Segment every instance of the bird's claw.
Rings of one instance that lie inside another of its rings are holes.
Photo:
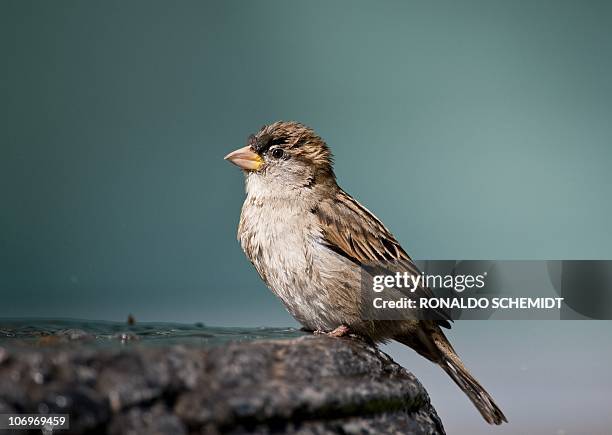
[[[345,325],[341,325],[333,330],[333,331],[328,332],[321,330],[318,329],[314,331],[315,336],[316,335],[326,335],[332,337],[342,337],[347,335],[351,332],[350,331],[349,327]]]

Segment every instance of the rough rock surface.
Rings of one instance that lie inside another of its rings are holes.
[[[443,434],[444,430],[425,390],[415,377],[374,347],[355,338],[336,339],[323,336],[307,336],[291,340],[259,341],[236,343],[210,348],[175,346],[159,348],[135,345],[118,348],[62,347],[13,351],[0,348],[0,413],[68,413],[71,417],[71,429],[67,433],[178,435],[182,434],[251,433],[350,434],[391,433],[414,434]]]

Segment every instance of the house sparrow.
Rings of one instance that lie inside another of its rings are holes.
[[[362,266],[382,260],[399,262],[406,271],[419,275],[418,269],[408,255],[380,220],[338,186],[332,167],[332,156],[326,143],[311,129],[297,122],[276,122],[263,128],[249,139],[247,145],[224,157],[242,169],[245,175],[246,197],[242,209],[237,236],[245,253],[269,288],[282,300],[290,314],[306,328],[336,336],[352,333],[366,337],[375,342],[397,340],[440,366],[467,395],[488,423],[499,424],[507,420],[492,398],[468,371],[441,330],[441,326],[450,328],[449,319],[442,316],[435,320],[365,320],[362,314],[361,285]],[[432,295],[428,288],[418,288],[422,295]]]

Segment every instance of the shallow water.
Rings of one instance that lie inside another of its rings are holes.
[[[273,328],[211,327],[201,323],[189,324],[154,322],[137,323],[130,325],[124,322],[92,321],[65,319],[0,319],[0,346],[8,347],[35,346],[45,347],[60,345],[119,346],[138,344],[153,345],[185,344],[199,346],[214,346],[233,341],[246,341],[258,339],[282,339],[295,338],[306,334],[295,328]]]

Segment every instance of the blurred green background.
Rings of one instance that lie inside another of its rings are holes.
[[[241,173],[222,159],[262,125],[279,119],[296,119],[313,127],[326,139],[336,156],[339,183],[381,218],[414,257],[422,259],[612,259],[611,202],[612,122],[612,2],[603,1],[308,1],[103,1],[0,1],[0,6],[0,199],[0,317],[68,317],[123,320],[131,311],[138,320],[194,322],[222,325],[293,325],[293,321],[260,281],[234,238],[244,193]],[[519,407],[508,418],[534,411],[534,404],[521,398],[531,382],[550,373],[543,367],[534,375],[506,355],[526,355],[557,339],[554,353],[530,355],[538,361],[564,357],[563,377],[577,366],[605,377],[612,354],[596,345],[611,338],[610,322],[459,323],[454,340],[476,347],[467,362],[504,407]],[[488,430],[444,374],[435,372],[428,387],[434,399],[438,381],[443,386],[434,403],[456,434]],[[550,385],[534,391],[542,410],[542,433],[569,434],[568,421],[550,424],[563,406],[554,403],[560,397]],[[610,373],[605,382],[593,376],[588,411],[599,416],[597,394],[611,391]],[[510,366],[522,389],[514,396],[504,387]],[[565,353],[579,342],[587,349],[577,353]],[[520,433],[512,426],[504,433]]]

